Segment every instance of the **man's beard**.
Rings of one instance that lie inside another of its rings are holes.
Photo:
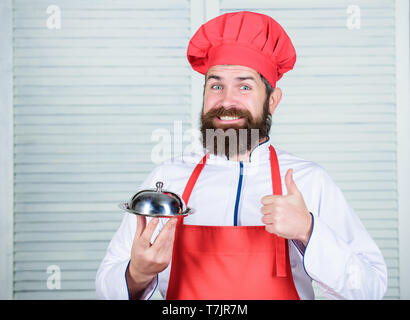
[[[213,109],[204,114],[202,108],[201,121],[202,144],[210,153],[221,156],[225,155],[228,159],[245,154],[258,146],[261,140],[268,136],[271,126],[271,115],[269,111],[269,97],[264,101],[262,117],[254,119],[248,110],[243,110],[235,108],[226,109],[222,107],[221,108]],[[214,119],[221,116],[240,117],[246,121],[242,125],[232,124],[222,124],[214,125]]]

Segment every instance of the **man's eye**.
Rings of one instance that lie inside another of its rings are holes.
[[[251,90],[251,88],[250,87],[246,85],[243,85],[239,88],[242,90]]]
[[[221,90],[222,88],[222,86],[220,85],[212,85],[211,87],[212,89]]]

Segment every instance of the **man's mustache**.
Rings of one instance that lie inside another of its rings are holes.
[[[232,117],[238,117],[248,119],[249,121],[253,120],[251,113],[247,110],[242,109],[238,108],[231,108],[227,109],[223,107],[219,107],[221,108],[215,108],[210,110],[202,116],[205,118],[210,120],[216,117],[221,117],[225,116]]]

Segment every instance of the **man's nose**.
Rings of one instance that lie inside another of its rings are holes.
[[[237,107],[236,98],[232,87],[226,87],[223,92],[223,98],[222,96],[221,106],[225,108],[226,109],[234,108]]]

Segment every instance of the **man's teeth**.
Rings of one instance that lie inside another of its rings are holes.
[[[235,120],[241,118],[239,117],[233,117],[225,116],[221,116],[220,119],[223,120]]]

